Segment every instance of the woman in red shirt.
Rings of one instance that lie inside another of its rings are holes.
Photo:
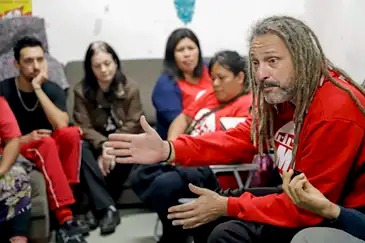
[[[203,61],[202,54],[199,41],[196,35],[190,29],[180,28],[172,32],[167,41],[164,60],[164,69],[157,81],[152,94],[152,98],[153,104],[156,110],[157,124],[157,131],[162,138],[166,139],[168,129],[173,120],[180,114],[182,110],[186,108],[207,89],[211,87],[211,81],[208,70]]]
[[[183,133],[188,133],[193,135],[197,135],[221,130],[225,129],[221,125],[221,118],[226,117],[244,117],[248,116],[252,100],[246,77],[247,75],[247,61],[236,52],[232,51],[223,51],[216,54],[209,63],[209,72],[213,80],[211,87],[197,100],[182,111],[173,122],[170,127],[168,134],[169,139],[173,139]],[[132,185],[134,190],[141,199],[154,210],[158,213],[163,225],[163,235],[159,243],[170,242],[186,243],[187,239],[187,232],[180,227],[172,226],[171,221],[167,219],[167,211],[169,207],[177,204],[179,198],[195,196],[188,190],[188,183],[191,183],[215,190],[219,185],[217,179],[209,167],[194,167],[190,168],[174,167],[162,163],[154,165],[141,167],[137,170],[132,178]]]

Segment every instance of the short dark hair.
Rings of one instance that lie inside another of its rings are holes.
[[[217,53],[214,56],[210,61],[208,66],[209,72],[210,74],[212,70],[213,65],[217,63],[224,67],[225,68],[231,71],[235,76],[242,72],[244,73],[244,83],[245,87],[249,87],[248,74],[248,59],[247,57],[243,57],[241,56],[235,51],[224,50]]]
[[[41,41],[34,37],[26,36],[17,41],[13,49],[14,53],[14,57],[17,62],[19,62],[20,58],[20,53],[22,49],[29,47],[41,47],[44,52],[44,48],[41,42]]]
[[[173,31],[170,35],[167,41],[165,52],[164,63],[164,70],[167,74],[173,78],[184,78],[183,72],[179,69],[176,63],[175,58],[174,52],[177,45],[182,39],[187,38],[194,42],[197,46],[199,51],[198,58],[198,63],[193,72],[193,77],[199,77],[203,76],[204,64],[202,56],[202,53],[199,41],[197,37],[192,30],[185,28],[180,28]]]

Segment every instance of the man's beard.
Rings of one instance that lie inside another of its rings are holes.
[[[291,101],[293,99],[295,92],[296,88],[294,86],[290,87],[284,87],[279,85],[281,84],[277,81],[263,81],[262,83],[261,81],[260,89],[262,89],[264,97],[266,102],[270,104],[276,104],[283,103],[287,101]],[[274,87],[279,90],[273,91],[269,91],[265,92],[264,88],[271,88],[269,87]]]
[[[34,80],[33,79],[39,74],[29,75],[25,75],[21,73],[20,75],[21,75],[23,79],[30,83]]]

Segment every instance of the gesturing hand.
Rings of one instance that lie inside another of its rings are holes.
[[[293,174],[293,169],[288,172],[283,172],[283,189],[284,191],[292,201],[296,205],[302,208],[309,210],[316,214],[326,218],[334,218],[338,216],[340,208],[327,199],[321,192],[310,183],[304,174],[296,175],[291,181],[291,177]]]
[[[169,213],[168,218],[173,220],[173,225],[182,225],[184,229],[193,228],[197,227],[204,224],[208,223],[226,214],[227,208],[227,204],[228,198],[221,196],[215,192],[208,189],[202,188],[189,184],[189,189],[200,197],[188,203],[171,207],[170,207],[168,211]]]
[[[166,153],[166,142],[164,142],[158,134],[147,122],[143,115],[140,120],[141,125],[145,133],[141,134],[113,134],[109,135],[109,139],[107,143],[106,142],[106,147],[113,148],[106,153],[109,155],[116,156],[115,162],[119,163],[132,163],[147,164],[151,164],[162,161],[167,158],[168,152],[168,144]]]

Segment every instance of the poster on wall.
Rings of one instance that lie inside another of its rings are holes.
[[[3,19],[15,17],[24,16],[28,16],[32,15],[32,0],[0,0],[0,20]]]
[[[176,9],[178,18],[186,25],[191,22],[193,17],[195,6],[195,0],[174,0],[175,8]]]

